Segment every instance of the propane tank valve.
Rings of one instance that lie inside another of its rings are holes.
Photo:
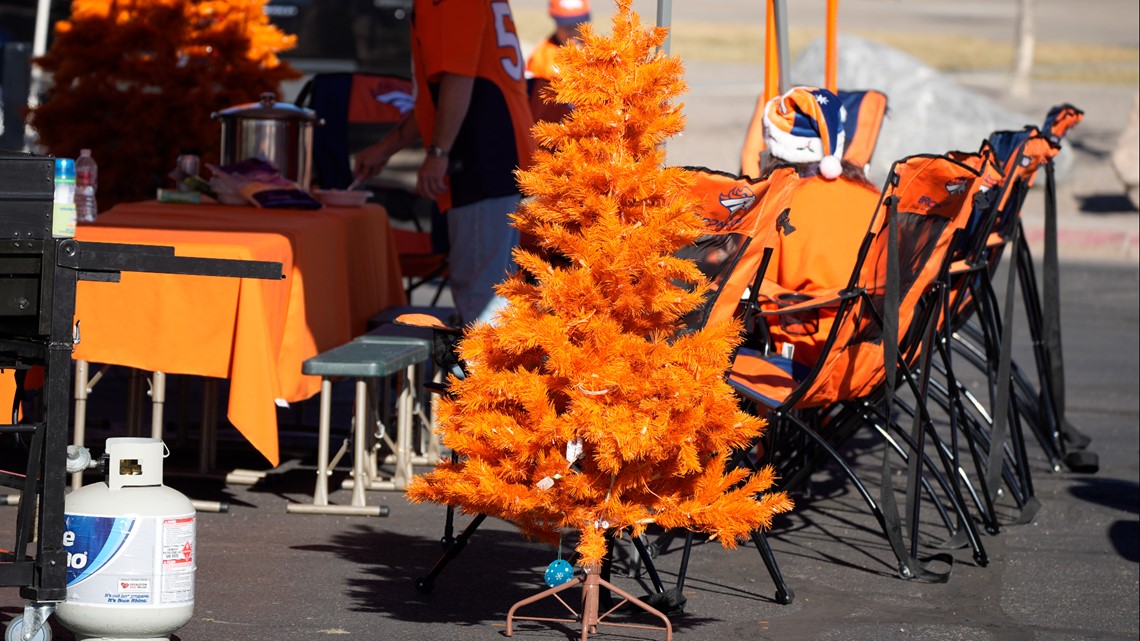
[[[83,446],[77,445],[68,445],[66,467],[67,473],[78,473],[98,466],[98,462],[92,459],[91,453],[89,449]]]

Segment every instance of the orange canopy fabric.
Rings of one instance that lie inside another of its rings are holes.
[[[405,303],[398,260],[385,210],[377,205],[304,211],[209,205],[186,205],[145,202],[119,205],[101,215],[97,223],[78,227],[77,238],[81,241],[174,246],[176,255],[282,262],[284,277],[281,281],[123,272],[119,283],[80,282],[77,293],[76,320],[80,323],[81,341],[75,348],[74,359],[172,373],[230,379],[228,419],[273,466],[279,463],[275,400],[301,401],[319,392],[320,378],[300,374],[303,361],[365,332],[367,319],[384,308]]]

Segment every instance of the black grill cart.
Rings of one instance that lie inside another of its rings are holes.
[[[219,277],[282,279],[281,263],[176,257],[172,247],[87,243],[70,238],[52,238],[51,223],[54,187],[54,158],[0,150],[0,369],[15,371],[16,399],[11,408],[11,425],[0,425],[0,447],[19,451],[18,457],[6,452],[5,460],[27,461],[24,469],[0,470],[0,485],[16,490],[19,497],[13,546],[0,551],[0,586],[19,586],[21,596],[29,601],[23,618],[16,617],[9,626],[38,631],[32,635],[17,634],[8,638],[47,638],[36,634],[66,595],[67,554],[63,546],[65,495],[73,345],[80,340],[81,328],[74,318],[77,281],[83,280],[118,281],[122,271],[156,272]],[[24,383],[29,368],[42,366],[44,381],[38,409],[22,402],[27,392]]]

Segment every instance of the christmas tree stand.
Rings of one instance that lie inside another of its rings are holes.
[[[573,623],[580,622],[582,626],[581,641],[587,641],[590,633],[597,633],[599,625],[616,627],[666,631],[665,641],[672,641],[672,629],[670,621],[664,614],[600,577],[600,566],[587,566],[582,576],[577,579],[549,589],[519,601],[512,606],[507,615],[505,635],[511,637],[513,621],[520,620]],[[543,600],[548,598],[554,598],[569,610],[576,618],[558,618],[523,616],[516,616],[516,612],[520,607]],[[604,619],[624,606],[626,602],[660,619],[665,626],[658,626],[609,622]],[[599,615],[599,591],[603,586],[624,599],[603,613]],[[576,610],[560,596],[561,592],[574,588],[578,584],[582,585],[582,595],[580,611]]]

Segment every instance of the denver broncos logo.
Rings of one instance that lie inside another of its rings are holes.
[[[719,203],[726,208],[730,214],[735,214],[741,211],[749,209],[755,201],[756,197],[750,188],[743,186],[736,186],[726,193],[719,194]]]
[[[958,194],[965,190],[968,185],[968,181],[967,177],[961,176],[962,177],[953,178],[946,183],[945,187],[948,193],[952,195]]]
[[[381,93],[373,92],[373,97],[377,102],[391,105],[397,109],[401,115],[405,114],[411,110],[414,106],[414,100],[413,96],[404,91],[394,90]]]

